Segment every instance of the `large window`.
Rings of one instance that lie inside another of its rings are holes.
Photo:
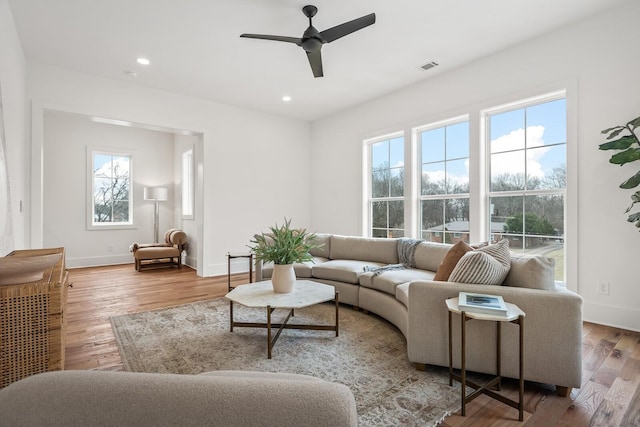
[[[395,134],[365,141],[365,154],[368,166],[365,176],[365,208],[368,215],[365,229],[372,237],[396,237],[403,236],[448,243],[508,239],[513,252],[545,255],[556,259],[556,280],[565,281],[565,244],[567,185],[567,112],[565,91],[486,109],[478,108],[466,115],[416,127]],[[405,142],[410,134],[411,144]]]
[[[90,150],[91,183],[90,181],[91,196],[90,227],[98,228],[106,226],[125,226],[133,224],[131,201],[131,176],[132,158],[131,154],[112,153]]]
[[[493,240],[508,238],[512,251],[547,255],[556,259],[556,280],[564,280],[564,234],[565,222],[564,213],[566,182],[566,100],[562,98],[543,101],[502,111],[490,112],[487,116],[487,131],[489,180],[488,203],[491,236]]]
[[[370,189],[368,208],[370,215],[371,233],[372,237],[401,237],[405,235],[404,218],[404,137],[400,136],[386,139],[370,141],[368,145],[369,149],[370,171],[369,179]]]
[[[420,212],[421,238],[430,241],[454,243],[460,240],[469,241],[470,224],[469,219],[469,122],[465,120],[461,122],[418,129],[417,135],[421,161],[420,174]]]

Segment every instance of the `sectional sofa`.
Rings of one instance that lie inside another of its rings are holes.
[[[295,265],[296,277],[333,285],[339,293],[341,302],[381,316],[396,326],[406,337],[408,359],[421,369],[426,365],[448,366],[448,311],[444,300],[457,296],[461,291],[500,295],[508,302],[515,304],[526,313],[524,331],[524,380],[556,385],[559,394],[567,397],[572,387],[581,387],[582,341],[582,297],[554,282],[555,261],[547,257],[510,254],[506,260],[508,273],[500,284],[463,283],[433,280],[444,260],[449,261],[453,245],[423,241],[413,242],[410,264],[398,265],[404,256],[401,239],[379,239],[326,234],[316,234],[321,246],[310,251],[315,261]],[[466,364],[468,370],[483,373],[494,374],[496,365],[496,329],[493,322],[473,321],[468,325]],[[504,325],[502,329],[502,345],[501,360],[503,377],[518,378],[518,330],[516,325]],[[460,367],[460,319],[456,314],[453,322],[454,366]],[[256,280],[269,280],[273,269],[272,265],[256,263]]]

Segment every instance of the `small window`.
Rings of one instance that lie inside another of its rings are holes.
[[[193,149],[190,149],[182,153],[182,219],[194,219],[194,168]]]
[[[116,228],[128,228],[133,226],[132,203],[131,197],[132,191],[132,155],[128,153],[112,153],[90,149],[88,159],[90,174],[90,181],[88,185],[90,192],[89,196],[87,225],[89,229]]]
[[[404,136],[395,137],[368,141],[369,159],[369,180],[371,189],[369,195],[369,232],[372,237],[392,238],[405,236],[404,214]]]

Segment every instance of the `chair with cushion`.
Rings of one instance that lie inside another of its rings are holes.
[[[178,268],[182,267],[181,256],[187,245],[187,234],[181,230],[171,229],[165,233],[164,237],[165,243],[143,244],[134,243],[130,248],[133,253],[135,261],[135,267],[138,272],[145,268],[170,267],[176,266]]]

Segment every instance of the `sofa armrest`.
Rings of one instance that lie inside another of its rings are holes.
[[[409,307],[408,355],[411,362],[448,366],[448,313],[445,300],[458,296],[460,291],[502,295],[505,301],[516,305],[525,312],[524,331],[524,365],[525,379],[568,387],[580,387],[582,371],[582,297],[559,286],[552,291],[504,286],[497,286],[427,281],[415,281],[409,285]],[[474,321],[473,332],[467,336],[467,369],[474,371],[495,374],[495,327],[492,322]],[[518,335],[517,326],[505,325],[502,329],[502,371],[504,376],[517,378],[518,374]],[[459,366],[460,342],[460,320],[458,315],[453,315],[454,365]]]

